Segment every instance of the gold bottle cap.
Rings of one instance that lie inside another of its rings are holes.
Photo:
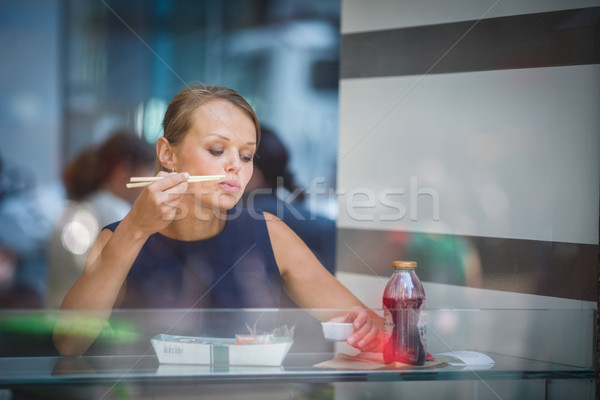
[[[395,268],[397,269],[410,268],[416,268],[417,266],[417,262],[413,261],[394,261],[392,265],[394,269]]]

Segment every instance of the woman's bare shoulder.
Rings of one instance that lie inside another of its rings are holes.
[[[279,236],[283,235],[286,236],[297,236],[291,228],[282,220],[278,217],[273,214],[267,212],[263,212],[263,216],[264,216],[269,234],[272,240],[274,235]]]

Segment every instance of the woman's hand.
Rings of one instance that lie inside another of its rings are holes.
[[[144,189],[133,205],[131,210],[127,217],[131,221],[133,226],[135,226],[148,236],[163,229],[171,223],[177,217],[177,211],[181,208],[180,204],[187,190],[188,186],[187,180],[189,176],[188,172],[178,173],[169,173],[162,171],[156,174],[165,178],[152,183]]]
[[[383,319],[372,312],[362,309],[360,310],[352,311],[342,317],[338,317],[331,320],[333,322],[344,322],[353,324],[354,332],[345,340],[348,344],[364,352],[382,352]]]

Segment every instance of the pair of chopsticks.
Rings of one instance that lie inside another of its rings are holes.
[[[130,180],[131,183],[126,184],[126,188],[132,188],[143,187],[147,186],[156,181],[163,179],[163,177],[157,176],[153,177],[131,177]],[[211,181],[217,180],[225,178],[225,175],[202,175],[200,176],[190,176],[188,179],[188,183],[200,182]]]

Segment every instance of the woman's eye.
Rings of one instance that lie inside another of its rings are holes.
[[[222,150],[210,149],[209,150],[209,151],[212,155],[217,156],[221,155],[222,153],[223,155],[223,151]]]
[[[241,159],[245,162],[250,162],[254,159],[253,158],[252,156],[244,155],[240,155]]]

